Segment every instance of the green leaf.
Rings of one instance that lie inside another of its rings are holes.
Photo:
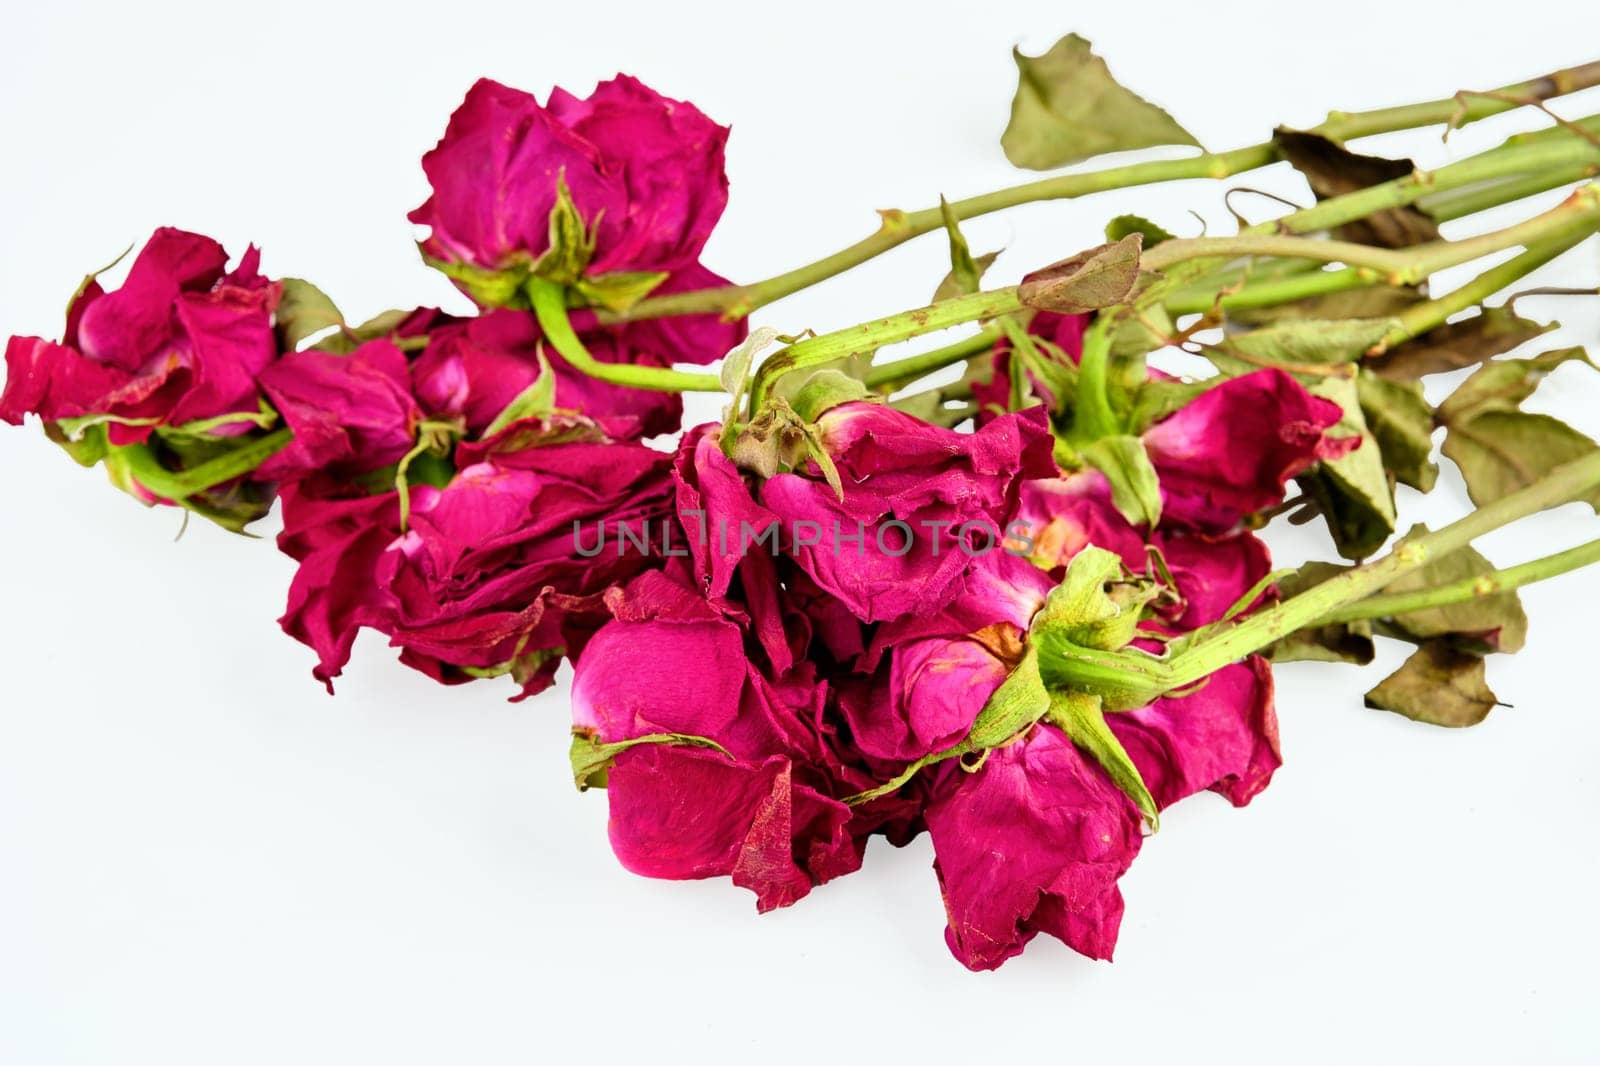
[[[1464,727],[1480,723],[1499,701],[1486,684],[1484,659],[1457,651],[1442,642],[1426,642],[1396,672],[1366,694],[1366,707],[1391,711],[1420,722],[1449,727]]]
[[[1359,403],[1356,382],[1342,378],[1324,378],[1308,390],[1339,405],[1343,413],[1341,421],[1326,434],[1335,438],[1358,436],[1362,443],[1353,451],[1338,459],[1325,461],[1313,473],[1302,478],[1301,483],[1320,506],[1340,554],[1347,559],[1363,559],[1379,548],[1394,531],[1396,515],[1392,491],[1385,471],[1381,452],[1368,426]]]
[[[539,372],[534,381],[509,402],[495,417],[481,435],[485,438],[493,437],[515,423],[530,418],[546,418],[554,412],[556,377],[545,355],[542,344],[535,347]]]
[[[1154,829],[1159,827],[1159,814],[1156,803],[1137,768],[1120,741],[1107,725],[1100,697],[1084,692],[1065,691],[1051,694],[1047,718],[1102,767],[1114,783],[1138,808]]]
[[[1133,234],[1139,234],[1142,239],[1142,248],[1148,249],[1168,240],[1175,239],[1175,235],[1153,222],[1138,215],[1126,214],[1114,217],[1104,228],[1107,241],[1116,243]]]
[[[1134,526],[1155,527],[1160,521],[1162,503],[1157,475],[1140,437],[1117,435],[1099,438],[1082,446],[1079,453],[1087,463],[1102,472],[1109,482],[1114,506]]]
[[[1142,236],[1135,232],[1116,242],[1099,245],[1025,276],[1018,288],[1019,301],[1026,307],[1066,314],[1084,313],[1124,302],[1138,282]]]
[[[47,438],[62,447],[77,464],[86,467],[92,467],[106,457],[109,447],[107,431],[104,425],[94,425],[84,428],[76,434],[70,433],[57,422],[45,422],[44,427]]]
[[[274,315],[274,322],[283,351],[295,351],[308,339],[326,330],[344,325],[344,318],[332,300],[312,283],[298,278],[283,278],[282,283],[282,296]]]
[[[1163,145],[1199,145],[1197,141],[1166,112],[1121,86],[1113,79],[1103,60],[1092,53],[1089,41],[1070,33],[1040,57],[1029,57],[1013,50],[1020,76],[1009,123],[1000,141],[1007,157],[1016,166],[1038,170],[1061,167],[1105,153]]]
[[[1511,654],[1525,645],[1528,620],[1515,590],[1476,597],[1470,600],[1395,616],[1385,621],[1400,635],[1415,640],[1451,638],[1452,647],[1481,654],[1492,650]],[[1385,587],[1384,594],[1408,592],[1440,586],[1493,573],[1496,569],[1493,563],[1469,546],[1431,560],[1420,569]],[[1411,529],[1401,543],[1410,541],[1426,533],[1428,527],[1418,524]]]
[[[726,749],[708,738],[684,734],[664,733],[651,734],[618,742],[604,743],[585,731],[574,729],[570,752],[570,758],[575,784],[580,792],[593,787],[605,787],[607,773],[618,753],[642,744],[666,744],[711,749],[731,758]]]
[[[1363,620],[1301,629],[1282,638],[1268,649],[1268,657],[1275,663],[1299,661],[1337,662],[1364,665],[1373,662],[1375,651],[1371,623]],[[1295,573],[1281,580],[1278,585],[1281,597],[1287,600],[1347,570],[1346,566],[1311,560]]]
[[[575,289],[588,305],[597,305],[616,312],[626,312],[668,278],[668,271],[618,271],[599,275],[585,275],[578,278],[574,284]]]
[[[1452,371],[1486,362],[1513,349],[1555,327],[1519,317],[1504,307],[1485,307],[1474,317],[1439,327],[1393,348],[1368,363],[1379,376],[1394,380],[1414,380],[1425,375]]]
[[[1320,134],[1280,129],[1275,132],[1274,143],[1279,155],[1304,174],[1319,201],[1411,175],[1417,169],[1410,159],[1392,159],[1356,154]],[[1339,239],[1390,248],[1401,248],[1439,240],[1441,236],[1433,219],[1415,205],[1404,205],[1379,211],[1341,226],[1335,232]]]
[[[1396,382],[1377,377],[1363,369],[1356,381],[1360,405],[1369,427],[1381,450],[1384,466],[1401,483],[1425,492],[1432,490],[1439,469],[1431,458],[1433,446],[1434,412],[1424,397],[1421,384],[1417,382]]]
[[[1590,454],[1596,449],[1596,442],[1551,416],[1511,410],[1489,409],[1466,419],[1451,420],[1442,450],[1460,469],[1472,501],[1480,508],[1537,481],[1557,467]],[[1585,498],[1600,513],[1600,490]]]

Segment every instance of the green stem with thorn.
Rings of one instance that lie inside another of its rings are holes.
[[[1600,562],[1600,539],[1562,552],[1487,574],[1427,588],[1398,593],[1376,595],[1328,613],[1314,622],[1317,626],[1399,616],[1413,612],[1449,606],[1489,596],[1508,592]]]
[[[633,319],[707,313],[738,317],[853,268],[913,238],[944,227],[944,213],[937,206],[913,212],[887,211],[877,233],[815,262],[758,282],[646,298],[615,319]],[[1271,141],[1232,151],[1116,167],[1098,171],[1060,175],[952,202],[948,207],[959,221],[1028,203],[1081,197],[1092,193],[1175,180],[1202,178],[1222,179],[1275,163],[1279,157]],[[1453,96],[1428,102],[1355,113],[1335,112],[1311,130],[1338,141],[1444,123],[1464,124],[1525,105],[1510,99],[1474,96],[1464,100]],[[1540,102],[1600,84],[1599,61],[1568,68],[1494,91],[1499,96]]]

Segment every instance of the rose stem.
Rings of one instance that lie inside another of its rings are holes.
[[[1485,506],[1447,526],[1401,544],[1382,559],[1348,571],[1178,652],[1162,669],[1162,682],[1174,690],[1195,683],[1218,669],[1262,649],[1286,635],[1357,602],[1428,563],[1465,546],[1488,533],[1521,518],[1587,496],[1600,486],[1600,450],[1559,467],[1533,484]]]
[[[1396,250],[1345,242],[1286,236],[1246,233],[1232,237],[1174,239],[1161,243],[1145,254],[1140,265],[1152,270],[1207,258],[1265,255],[1344,263],[1376,272],[1393,284],[1413,284],[1433,273],[1498,251],[1566,236],[1586,227],[1589,233],[1600,227],[1600,185],[1590,184],[1580,189],[1554,209],[1504,229],[1456,241],[1439,241]],[[963,323],[1016,312],[1023,307],[1016,286],[962,296],[801,341],[775,354],[761,365],[752,386],[752,403],[758,406],[771,380],[795,369],[822,364]]]
[[[939,229],[945,224],[941,209],[929,208],[914,212],[886,211],[878,231],[862,241],[812,263],[762,281],[648,298],[633,306],[623,317],[631,319],[717,312],[740,318],[753,310],[853,268],[917,236]],[[949,207],[963,220],[1031,202],[1074,198],[1097,192],[1167,181],[1197,178],[1224,178],[1275,163],[1279,157],[1271,141],[1228,152],[1122,166],[1099,171],[1055,176],[953,202]],[[1600,60],[1565,69],[1495,91],[1502,97],[1518,97],[1518,101],[1477,96],[1462,100],[1455,96],[1429,102],[1355,113],[1335,112],[1311,131],[1339,141],[1449,122],[1462,124],[1600,84]]]
[[[538,278],[531,278],[526,285],[535,315],[543,332],[561,356],[577,370],[599,380],[645,390],[669,392],[724,392],[719,376],[713,374],[689,373],[670,369],[599,361],[591,354],[570,325],[564,287]]]
[[[1565,574],[1600,561],[1600,539],[1571,549],[1509,568],[1436,586],[1406,592],[1376,595],[1327,613],[1310,625],[1317,626],[1397,616],[1418,611],[1448,606],[1515,590],[1527,585]]]

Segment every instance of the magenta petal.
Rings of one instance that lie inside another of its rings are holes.
[[[337,467],[346,474],[361,474],[396,462],[413,448],[419,412],[410,394],[407,361],[403,353],[390,341],[369,342],[347,356],[311,350],[286,354],[259,374],[259,383],[294,434],[292,444],[262,465],[257,476],[268,479],[302,476],[320,468]]]
[[[95,300],[84,309],[76,331],[83,352],[91,357],[133,372],[159,349],[174,331],[174,305],[181,293],[208,290],[221,276],[228,257],[220,244],[210,238],[172,228],[158,228],[136,258],[122,287]]]
[[[628,870],[648,877],[686,879],[731,875],[735,884],[754,890],[760,911],[788,905],[808,893],[812,886],[859,867],[860,854],[846,827],[852,814],[846,805],[793,782],[790,762],[778,756],[756,764],[737,762],[705,749],[649,744],[619,752],[608,775],[607,790],[610,802],[610,837],[614,852]]]
[[[976,773],[945,767],[925,814],[948,916],[947,942],[958,959],[972,970],[993,969],[1020,951],[1035,934],[1045,931],[1092,958],[1111,958],[1124,905],[1116,882],[1136,855],[1141,842],[1138,812],[1109,779],[1053,727],[1037,726],[1022,740],[992,751]]]
[[[1224,794],[1235,806],[1243,806],[1266,786],[1281,762],[1270,667],[1263,658],[1253,657],[1246,662],[1229,666],[1212,675],[1198,690],[1186,696],[1165,698],[1139,710],[1108,716],[1113,730],[1130,754],[1157,803],[1162,808],[1205,788]]]
[[[1230,380],[1207,391],[1170,417],[1147,430],[1142,439],[1159,476],[1164,502],[1163,522],[1216,531],[1230,530],[1246,515],[1282,502],[1285,482],[1319,460],[1345,454],[1351,442],[1330,440],[1323,434],[1341,420],[1339,405],[1310,394],[1292,376],[1278,369],[1264,369]]]

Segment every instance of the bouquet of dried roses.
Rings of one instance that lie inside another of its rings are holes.
[[[0,418],[39,417],[53,440],[146,504],[176,506],[239,531],[281,503],[280,548],[298,562],[282,627],[313,650],[329,691],[362,627],[386,634],[405,663],[448,685],[509,674],[519,699],[542,690],[571,662],[575,783],[608,791],[612,847],[627,869],[659,878],[732,877],[767,911],[861,865],[867,838],[931,836],[953,954],[970,968],[994,968],[1044,931],[1091,957],[1110,958],[1123,908],[1117,882],[1168,805],[1204,789],[1245,805],[1280,766],[1270,663],[1303,658],[1369,663],[1377,635],[1417,646],[1366,702],[1428,723],[1469,726],[1493,708],[1483,656],[1518,650],[1527,627],[1515,589],[1600,559],[1600,541],[1500,571],[1469,546],[1479,536],[1540,510],[1580,499],[1600,507],[1600,447],[1574,428],[1520,407],[1553,368],[1589,359],[1579,348],[1505,357],[1549,328],[1487,301],[1599,231],[1600,120],[1556,118],[1544,101],[1600,83],[1600,62],[1501,89],[1329,119],[1241,149],[1068,173],[915,212],[885,211],[876,233],[832,256],[760,282],[730,284],[699,261],[727,201],[723,126],[627,76],[545,101],[487,80],[473,86],[423,165],[433,193],[409,218],[428,229],[420,252],[477,305],[470,316],[409,308],[353,325],[308,281],[264,276],[253,246],[235,264],[213,239],[158,229],[113,289],[91,274],[72,297],[61,341],[11,337]],[[1016,287],[986,289],[959,223],[1013,205],[1169,180],[1228,176],[1284,162],[1302,171],[1318,201],[1232,235],[1183,238],[1128,214],[1108,221],[1105,242],[1032,272]],[[1025,57],[1003,149],[1019,167],[1059,169],[1107,152],[1197,143],[1171,116],[1118,84],[1075,35],[1040,57]],[[746,324],[777,300],[935,230],[948,238],[951,264],[930,305],[819,335]],[[1553,125],[1431,172],[1344,146],[1369,134],[1461,124],[1524,106],[1547,112]],[[1394,485],[1431,489],[1437,431],[1478,509],[1447,527],[1398,532]],[[1342,559],[1275,571],[1258,530],[1276,517],[1325,520]],[[1438,224],[1571,185],[1556,208],[1477,237],[1442,240]],[[721,422],[683,427],[683,392],[725,395]],[[1429,291],[1436,272],[1513,250],[1459,289]],[[1424,399],[1422,376],[1476,367],[1442,405]],[[1155,367],[1170,352],[1204,357],[1213,372],[1186,378]],[[949,330],[944,346],[898,355],[895,344]]]

